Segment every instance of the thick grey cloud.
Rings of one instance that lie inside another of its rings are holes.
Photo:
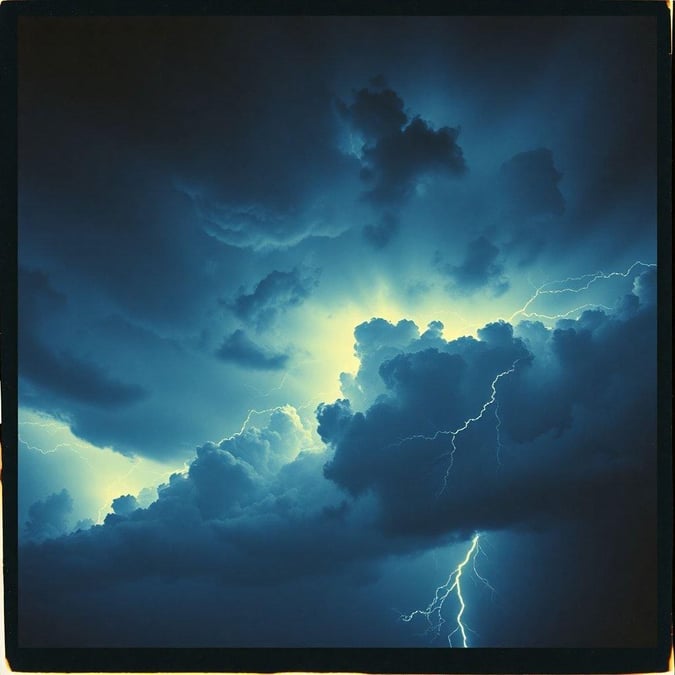
[[[51,410],[58,410],[72,402],[101,407],[122,407],[134,404],[147,396],[148,392],[138,385],[124,382],[110,375],[95,362],[86,361],[71,353],[67,348],[58,345],[54,347],[50,343],[54,333],[53,325],[68,306],[66,296],[53,288],[45,274],[38,270],[21,270],[19,279],[21,307],[19,322],[19,360],[21,376],[40,392],[33,396]]]
[[[234,301],[231,306],[236,316],[260,330],[269,327],[278,316],[291,308],[302,304],[318,284],[319,276],[319,270],[302,270],[295,268],[288,272],[274,270],[258,282],[251,293],[241,293]]]
[[[343,118],[347,120],[354,129],[362,134],[367,143],[376,143],[381,138],[398,133],[408,121],[408,116],[404,110],[404,102],[397,93],[385,85],[380,91],[363,88],[355,93],[353,103],[348,105],[341,101],[337,102],[338,110]]]
[[[73,509],[73,501],[68,491],[64,489],[58,493],[54,493],[42,500],[34,502],[29,508],[29,518],[24,527],[23,536],[30,540],[39,541],[64,535],[69,531],[68,519]]]
[[[378,374],[379,365],[385,360],[400,353],[419,337],[419,331],[415,323],[409,320],[402,319],[395,325],[381,318],[375,318],[357,325],[354,330],[355,343],[354,350],[359,360],[359,368],[355,376],[349,373],[340,374],[341,390],[357,409],[364,409],[373,402],[378,395],[384,392],[384,385]]]
[[[258,345],[249,338],[244,330],[238,329],[226,338],[216,353],[217,358],[245,367],[262,370],[279,370],[284,368],[289,358],[288,354],[274,352]]]
[[[325,475],[353,495],[372,493],[379,499],[382,526],[388,531],[407,534],[451,530],[469,531],[579,516],[580,509],[619,484],[637,505],[649,502],[645,487],[654,459],[644,448],[652,447],[654,430],[655,364],[648,360],[655,333],[655,316],[650,303],[642,303],[624,320],[597,310],[585,312],[578,321],[564,320],[552,331],[539,324],[524,326],[523,338],[515,336],[509,323],[490,324],[478,333],[480,340],[462,338],[437,349],[401,353],[380,363],[379,372],[387,391],[364,412],[354,412],[346,400],[319,409],[319,434],[335,448],[334,458],[326,465]],[[455,437],[456,451],[452,446],[453,434],[473,417],[481,418]],[[496,387],[495,402],[479,413],[490,400],[492,382]],[[495,374],[513,371],[494,382]],[[603,422],[611,409],[612,424]]]
[[[228,439],[200,446],[186,474],[174,474],[149,507],[108,516],[103,526],[23,548],[23,608],[28,614],[36,612],[45,596],[58,606],[84,587],[104,596],[138,579],[213,579],[220,594],[229,588],[272,589],[305,577],[353,588],[354,581],[341,581],[350,570],[356,575],[363,564],[471,535],[474,530],[532,529],[584,519],[587,537],[609,531],[618,516],[625,527],[621,537],[602,538],[605,555],[617,553],[624,538],[647,536],[635,526],[653,517],[653,467],[655,371],[646,346],[655,334],[654,305],[624,303],[624,318],[591,311],[552,330],[532,322],[520,324],[517,335],[507,322],[488,324],[473,338],[444,341],[437,321],[421,335],[412,321],[393,325],[379,318],[357,328],[360,353],[381,356],[378,370],[386,392],[363,412],[356,412],[345,399],[318,407],[318,432],[331,448],[322,452],[301,452],[310,435],[291,408],[276,410],[264,428],[250,427]],[[449,472],[450,431],[462,427],[471,416],[477,420],[457,437],[453,465]],[[584,585],[583,597],[588,606],[598,607],[605,595]],[[631,560],[631,565],[648,565],[648,546],[642,559]],[[496,401],[482,410],[495,383]],[[384,347],[401,346],[393,357]],[[496,373],[513,371],[495,382]],[[92,598],[77,597],[90,607]],[[104,643],[124,644],[112,637]]]
[[[462,151],[457,142],[459,130],[455,128],[445,127],[435,130],[419,117],[414,117],[405,128],[382,138],[374,146],[366,146],[363,152],[363,166],[361,177],[367,185],[371,186],[366,193],[367,198],[377,204],[398,203],[412,195],[417,179],[432,174],[436,175],[461,176],[467,170]]]
[[[111,505],[114,513],[118,515],[124,516],[128,515],[140,507],[140,506],[135,496],[128,494],[127,495],[123,495],[114,499]]]
[[[460,129],[445,126],[435,130],[429,123],[418,116],[410,117],[404,110],[404,102],[396,92],[389,88],[378,90],[362,89],[355,93],[355,100],[350,106],[338,100],[338,109],[342,116],[362,138],[361,157],[361,178],[369,187],[364,196],[375,205],[400,204],[412,195],[418,180],[428,175],[446,175],[456,177],[465,173],[466,165],[462,150],[457,142]]]
[[[462,262],[458,265],[445,264],[439,263],[443,272],[452,279],[452,289],[461,294],[470,294],[482,289],[488,288],[496,297],[502,294],[509,288],[509,283],[504,274],[504,266],[500,259],[500,248],[482,234],[468,243]]]
[[[249,407],[305,400],[322,389],[302,363],[277,385],[291,353],[253,333],[281,327],[281,315],[309,299],[320,326],[288,324],[288,343],[321,359],[323,345],[304,338],[330,335],[329,321],[359,308],[376,279],[395,307],[411,306],[411,287],[425,288],[430,307],[443,302],[433,250],[444,250],[440,270],[457,293],[510,291],[513,298],[531,279],[562,278],[597,269],[622,269],[634,258],[652,261],[655,237],[656,106],[654,29],[652,17],[342,17],[307,17],[55,18],[23,26],[19,65],[20,261],[49,275],[20,281],[20,403],[68,421],[74,434],[100,445],[165,460],[197,446],[190,468],[151,494],[118,497],[104,525],[22,547],[21,626],[27,645],[326,645],[374,645],[384,625],[396,624],[396,593],[354,601],[355,587],[377,585],[373,566],[407,566],[418,552],[483,530],[501,544],[492,556],[500,593],[508,577],[525,576],[520,592],[483,606],[483,625],[471,624],[493,645],[646,644],[653,637],[644,611],[653,579],[655,274],[642,275],[614,312],[591,311],[551,329],[535,322],[488,325],[473,338],[446,341],[441,323],[367,321],[356,329],[357,374],[341,374],[342,398],[319,408],[318,431],[328,444],[322,451],[302,452],[320,441],[284,412],[219,442],[204,442],[239,429]],[[517,551],[518,531],[569,531],[549,556]],[[496,401],[459,436],[445,491],[440,491],[452,451],[450,432],[481,413],[496,374],[513,367],[496,385]],[[397,586],[414,606],[421,583],[446,579],[441,561]],[[58,535],[65,500],[35,509],[36,532],[42,510],[56,517]],[[390,645],[417,640],[417,627],[403,626]],[[349,98],[350,89],[380,71],[381,76]],[[322,267],[322,287],[303,265]],[[213,365],[219,346],[221,358],[242,368]]]

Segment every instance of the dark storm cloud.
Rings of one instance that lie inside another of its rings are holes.
[[[382,138],[374,146],[366,146],[363,153],[363,166],[361,176],[365,183],[372,186],[366,193],[367,198],[377,204],[398,203],[411,195],[418,179],[431,174],[457,177],[465,173],[466,167],[462,151],[457,142],[459,130],[451,127],[445,127],[435,130],[419,117],[415,117],[405,128]]]
[[[98,364],[84,360],[71,354],[65,347],[50,344],[55,334],[51,326],[67,308],[67,298],[52,287],[46,275],[42,271],[21,269],[19,277],[21,310],[19,321],[20,340],[19,345],[19,360],[21,376],[42,392],[44,399],[52,401],[57,407],[63,399],[93,406],[116,407],[131,405],[146,397],[148,393],[140,386],[123,382],[111,376]]]
[[[123,516],[128,515],[139,508],[139,503],[133,495],[127,494],[116,498],[113,500],[111,505],[114,513]]]
[[[443,264],[441,268],[453,281],[452,288],[460,293],[470,294],[484,288],[489,288],[493,295],[498,296],[504,293],[510,286],[504,275],[504,266],[500,259],[500,248],[482,234],[468,243],[464,257],[459,265]]]
[[[459,129],[446,126],[436,130],[426,121],[417,116],[411,118],[404,110],[404,102],[396,92],[388,88],[377,91],[362,89],[355,93],[355,100],[350,106],[338,100],[338,109],[343,118],[362,136],[361,178],[369,187],[365,197],[376,205],[402,202],[412,194],[418,180],[428,175],[447,175],[456,177],[465,173],[466,165],[461,147],[457,144]]]
[[[364,412],[353,412],[347,400],[320,407],[318,414],[320,436],[335,447],[334,458],[326,466],[325,475],[353,495],[372,493],[378,496],[382,526],[386,531],[409,534],[449,530],[472,531],[565,518],[575,518],[600,495],[619,485],[636,504],[646,504],[645,485],[651,465],[647,455],[632,453],[635,447],[646,448],[653,444],[655,368],[647,356],[652,353],[656,318],[651,304],[641,303],[624,321],[600,311],[586,311],[578,321],[564,320],[552,332],[540,324],[524,326],[523,338],[515,336],[509,323],[490,324],[479,333],[480,341],[465,338],[446,343],[444,348],[402,353],[381,363],[379,372],[387,390]],[[515,367],[515,372],[498,380],[496,403],[487,408],[483,418],[456,437],[457,448],[445,491],[442,484],[450,460],[452,432],[461,428],[467,419],[478,416],[489,397],[495,375]],[[497,413],[499,417],[503,458],[498,458]],[[612,425],[603,423],[612,409]]]
[[[343,118],[347,120],[355,130],[361,133],[368,144],[375,143],[382,138],[397,133],[408,121],[408,116],[404,111],[404,102],[396,92],[388,88],[384,88],[380,91],[374,91],[364,88],[355,93],[354,102],[348,105],[341,101],[337,102],[338,110]]]
[[[385,213],[377,223],[365,225],[362,230],[363,235],[365,239],[374,249],[383,249],[399,231],[399,221],[392,213]]]
[[[138,385],[133,385],[122,382],[110,376],[101,368],[94,364],[83,361],[64,352],[54,353],[38,341],[32,339],[24,334],[21,353],[21,375],[51,396],[90,405],[119,407],[133,404],[142,400],[148,396],[148,392]]]
[[[220,359],[246,367],[263,370],[279,370],[284,368],[289,358],[288,354],[273,352],[253,342],[242,329],[238,329],[225,339],[216,354]]]
[[[500,172],[501,186],[504,191],[509,209],[514,217],[527,218],[562,215],[565,209],[565,201],[558,186],[563,175],[555,167],[552,150],[545,148],[518,153],[502,164]]]
[[[236,316],[253,325],[259,330],[266,328],[282,313],[303,303],[317,285],[319,276],[319,270],[309,270],[303,271],[295,268],[288,272],[274,270],[257,283],[252,293],[242,293],[233,301],[232,308]]]
[[[43,500],[34,502],[29,508],[28,514],[29,518],[24,527],[22,535],[30,540],[39,541],[64,535],[69,531],[68,519],[73,509],[73,501],[68,491],[64,489],[57,493],[53,493]]]
[[[364,409],[385,389],[377,371],[381,362],[400,353],[419,337],[419,331],[415,323],[409,320],[402,319],[395,325],[381,318],[374,318],[355,327],[354,332],[355,341],[354,350],[360,361],[359,369],[356,376],[349,373],[342,373],[340,377],[342,393],[359,409]]]
[[[647,344],[654,339],[654,305],[641,301],[622,319],[599,312],[589,312],[552,330],[533,322],[521,324],[520,336],[504,321],[487,325],[473,338],[443,341],[436,321],[420,336],[412,321],[394,325],[378,318],[359,327],[360,351],[374,356],[383,347],[399,344],[404,349],[391,357],[383,350],[379,370],[386,392],[364,412],[355,412],[346,399],[318,407],[318,433],[332,448],[323,452],[300,452],[309,435],[292,409],[277,409],[266,428],[250,427],[233,437],[200,446],[186,474],[174,474],[148,508],[108,516],[103,526],[22,548],[23,605],[28,613],[53,612],[79,589],[93,587],[103,597],[135,579],[215,579],[219,587],[276,588],[295,579],[329,575],[323,583],[333,584],[364,562],[467,536],[473,531],[536,526],[581,518],[590,530],[600,531],[621,513],[648,514],[653,494],[653,465],[645,449],[654,446],[654,369]],[[497,446],[495,406],[486,408],[485,418],[457,437],[457,448],[445,492],[439,490],[449,462],[449,434],[426,440],[439,430],[457,429],[486,403],[496,374],[513,367],[516,371],[496,383],[501,435],[501,457]],[[627,538],[635,535],[633,520],[621,516]]]
[[[344,500],[335,486],[320,477],[326,453],[301,452],[309,436],[292,408],[279,408],[264,428],[250,427],[234,437],[200,446],[186,474],[173,474],[168,483],[159,487],[156,500],[145,509],[118,509],[100,526],[47,542],[44,547],[26,546],[24,575],[28,595],[51,588],[55,593],[69,592],[79,585],[97,580],[107,587],[122,580],[158,576],[163,578],[211,576],[225,584],[254,583],[273,584],[280,580],[324,572],[348,564],[355,558],[363,559],[387,548],[377,531],[366,536],[367,518],[346,514],[337,529],[328,527],[330,507],[337,509]],[[44,563],[53,568],[49,576],[40,573]]]
[[[249,573],[238,567],[245,552],[267,546],[267,555],[255,564],[256,573],[270,574],[278,545],[285,561],[273,574],[291,575],[330,564],[318,546],[308,546],[317,536],[355,543],[374,537],[367,549],[341,552],[339,559],[345,564],[351,557],[424,547],[424,538],[486,530],[573,516],[610,487],[618,500],[617,485],[636,506],[643,502],[650,462],[633,448],[651,445],[655,367],[644,362],[654,331],[654,307],[641,304],[625,321],[594,311],[551,331],[538,324],[523,324],[523,337],[516,336],[508,323],[487,324],[476,338],[442,341],[436,324],[420,338],[412,336],[411,350],[434,338],[443,347],[401,352],[381,362],[379,370],[387,392],[364,412],[355,412],[346,399],[318,407],[318,435],[334,448],[334,454],[300,452],[310,437],[292,409],[278,409],[264,428],[251,427],[223,441],[200,446],[186,474],[176,474],[158,491],[158,498],[146,509],[117,508],[105,525],[54,543],[49,556],[65,556],[62,564],[83,547],[97,560],[115,553],[110,562],[125,560],[121,576],[168,573],[185,565],[183,574],[215,573],[228,549],[227,573],[245,579]],[[515,368],[495,384],[501,422],[502,466],[498,465],[494,406],[486,408],[485,417],[456,438],[457,448],[445,492],[438,492],[449,462],[450,430],[458,429],[486,403],[496,374]],[[405,330],[378,319],[360,328],[376,345]],[[178,536],[183,543],[180,559],[167,560],[163,552]],[[283,540],[294,528],[295,554]],[[155,562],[147,569],[136,564],[147,555]],[[130,546],[142,546],[137,555],[126,557]],[[612,424],[597,424],[602,419],[612,410]],[[347,504],[335,485],[352,495]],[[316,553],[301,563],[309,548]],[[325,531],[325,518],[334,524]],[[320,480],[322,468],[328,480]]]

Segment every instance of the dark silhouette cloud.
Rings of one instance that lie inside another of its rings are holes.
[[[625,268],[634,260],[654,261],[656,234],[656,37],[653,17],[570,17],[135,17],[31,18],[19,34],[19,334],[20,414],[32,423],[52,414],[56,426],[21,426],[20,637],[25,646],[420,646],[428,638],[397,615],[429,598],[475,530],[484,533],[487,553],[477,564],[500,594],[494,602],[482,584],[467,584],[467,620],[475,646],[645,646],[653,643],[656,566],[656,271],[594,283],[578,299],[591,308],[576,319],[490,323],[478,330],[475,317],[512,315],[539,282]],[[140,473],[107,476],[109,449],[184,468],[160,486],[133,495]],[[407,307],[426,323],[433,308],[475,336],[445,340],[441,321],[417,325],[404,317]],[[56,449],[66,428],[102,451],[39,453],[30,445]],[[565,313],[576,297],[543,295],[521,312]],[[334,364],[349,364],[350,344],[338,343],[354,326],[355,360],[337,395]],[[102,525],[83,520],[95,515],[113,483],[120,491]]]
[[[441,268],[453,281],[452,288],[461,293],[470,294],[487,287],[496,297],[502,294],[509,288],[509,283],[505,276],[504,266],[500,259],[500,248],[482,234],[468,243],[463,261],[458,265],[442,264]]]
[[[258,331],[266,328],[281,314],[291,308],[302,304],[309,296],[318,283],[319,277],[319,270],[302,270],[295,268],[288,272],[274,270],[258,282],[252,292],[248,294],[242,292],[233,302],[232,309],[237,317],[255,326]]]
[[[228,336],[215,354],[221,359],[245,367],[263,370],[279,370],[284,368],[289,358],[288,354],[273,352],[262,347],[252,341],[242,329],[238,329]]]
[[[356,412],[344,398],[317,410],[318,434],[331,448],[318,453],[301,451],[311,437],[292,408],[279,408],[262,429],[251,426],[230,438],[200,446],[187,472],[173,475],[148,508],[115,509],[102,526],[22,547],[23,609],[30,614],[42,606],[40,598],[50,597],[49,614],[75,594],[77,602],[92,605],[77,589],[96,586],[98,599],[140,579],[213,579],[218,589],[277,589],[303,578],[343,584],[344,574],[377,578],[365,563],[424,549],[432,544],[465,539],[474,531],[537,530],[547,525],[583,522],[591,543],[601,534],[605,553],[619,552],[627,537],[646,537],[643,518],[651,523],[654,491],[654,462],[644,450],[655,442],[655,368],[646,345],[655,335],[654,305],[640,301],[626,318],[591,311],[552,330],[532,322],[520,324],[518,333],[505,321],[488,324],[473,338],[444,341],[440,322],[433,322],[421,337],[412,322],[389,323],[377,318],[357,328],[360,353],[380,356],[379,373],[386,390],[365,412]],[[604,598],[598,589],[583,587],[587,604],[595,606]],[[458,435],[450,471],[451,430],[467,427]],[[609,536],[618,515],[624,527],[621,537]],[[629,564],[646,566],[649,548]],[[403,345],[393,357],[382,346]],[[111,637],[103,642],[124,645],[125,640]],[[486,406],[494,385],[496,402]],[[514,371],[495,382],[496,373]]]
[[[114,499],[111,506],[115,514],[123,516],[128,515],[139,508],[139,504],[135,496],[129,494],[123,495]]]
[[[354,129],[362,134],[366,143],[376,143],[379,139],[397,133],[408,121],[408,116],[404,111],[404,102],[396,92],[389,88],[383,87],[379,92],[364,88],[356,92],[353,103],[348,105],[341,101],[337,102],[339,112],[351,125]],[[380,79],[379,84],[383,84]]]
[[[445,175],[456,177],[465,173],[466,166],[462,151],[457,142],[459,130],[455,128],[445,127],[435,130],[419,117],[414,117],[405,128],[380,139],[372,146],[365,146],[363,153],[363,168],[360,176],[370,187],[365,196],[375,204],[397,203],[404,200],[412,194],[418,179],[428,175]]]
[[[66,296],[54,289],[43,272],[35,270],[21,270],[19,281],[22,310],[19,319],[19,363],[22,376],[42,393],[38,396],[44,403],[57,408],[69,402],[83,403],[90,406],[121,407],[131,405],[145,398],[149,393],[139,385],[125,383],[111,376],[98,364],[84,360],[74,355],[65,347],[54,348],[50,343],[53,334],[52,324],[67,307]]]
[[[355,496],[371,492],[380,500],[382,526],[388,531],[409,534],[457,529],[461,531],[484,530],[550,519],[578,517],[580,508],[619,483],[637,503],[645,504],[648,496],[639,481],[646,480],[654,461],[645,455],[634,456],[629,448],[645,442],[645,433],[654,443],[655,365],[634,353],[649,354],[655,331],[655,316],[650,304],[643,304],[626,321],[597,310],[585,312],[578,321],[561,321],[555,330],[544,329],[543,341],[517,337],[508,323],[490,324],[479,332],[480,341],[465,338],[446,343],[444,348],[402,353],[381,363],[379,371],[387,390],[364,413],[352,411],[347,400],[319,408],[319,434],[336,448],[334,457],[326,466],[325,475]],[[473,417],[482,418],[456,437],[457,451],[452,450],[452,434]],[[509,462],[503,461],[499,473],[499,446],[509,447]],[[491,396],[491,382],[497,387],[495,402],[479,415]],[[598,423],[612,409],[612,426]],[[495,374],[515,370],[495,383]],[[452,468],[447,475],[447,489],[442,489],[452,454]],[[525,336],[537,333],[527,326]]]
[[[30,540],[39,541],[64,535],[69,531],[68,519],[73,509],[73,501],[68,491],[64,489],[57,493],[51,494],[43,500],[34,502],[29,508],[29,518],[24,527],[23,536]]]
[[[389,88],[374,90],[364,88],[355,93],[354,103],[348,105],[338,100],[338,112],[361,137],[361,178],[370,187],[364,196],[375,205],[399,204],[411,196],[419,179],[429,175],[447,175],[456,177],[465,173],[466,165],[462,150],[457,143],[459,129],[446,126],[436,130],[429,123],[418,116],[410,117],[404,110],[404,102],[396,92]],[[381,79],[374,78],[374,86],[382,83]]]

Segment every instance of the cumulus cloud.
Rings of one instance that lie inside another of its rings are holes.
[[[111,506],[115,514],[124,516],[129,514],[138,509],[140,505],[137,500],[133,495],[127,494],[128,495],[123,495],[114,499]]]
[[[654,309],[644,303],[625,321],[597,310],[585,312],[578,321],[562,320],[554,330],[529,322],[515,333],[509,323],[490,324],[478,333],[479,339],[464,338],[447,342],[444,347],[404,352],[382,361],[378,369],[386,390],[365,412],[354,412],[346,399],[319,408],[319,434],[336,449],[332,460],[326,466],[324,474],[352,495],[375,494],[379,502],[382,528],[398,534],[483,530],[577,516],[582,508],[605,493],[607,501],[596,507],[600,512],[611,500],[607,491],[619,485],[642,507],[650,500],[639,481],[647,481],[654,460],[633,448],[645,448],[654,442],[655,366],[642,356],[652,353],[655,325]],[[452,445],[453,432],[463,427],[467,419],[481,417],[456,437],[456,452]],[[496,400],[480,413],[491,399],[491,384],[496,383]],[[495,383],[495,375],[512,371]],[[607,410],[613,411],[611,424],[607,419]]]
[[[436,129],[428,122],[418,116],[410,117],[404,110],[404,102],[390,87],[377,90],[365,88],[355,93],[354,103],[348,105],[339,100],[338,109],[342,116],[362,138],[361,159],[361,177],[368,187],[365,195],[368,200],[377,205],[401,203],[412,195],[419,179],[429,175],[462,176],[466,171],[466,165],[461,147],[457,143],[460,129],[446,126]],[[374,85],[383,83],[375,80]]]
[[[443,127],[435,131],[427,122],[416,116],[404,129],[380,139],[374,146],[365,148],[363,154],[363,166],[361,177],[370,187],[366,194],[368,199],[378,204],[394,203],[402,201],[412,194],[418,179],[430,174],[445,175],[456,177],[465,173],[466,166],[462,151],[457,142],[459,132],[458,128]]]
[[[404,102],[396,92],[386,86],[383,79],[372,83],[384,85],[380,91],[363,88],[355,93],[353,102],[349,105],[340,100],[337,102],[338,110],[343,118],[347,120],[356,131],[362,134],[367,143],[377,142],[380,138],[397,133],[408,121],[408,116],[404,110]]]
[[[213,579],[223,586],[255,588],[318,575],[338,575],[371,561],[470,536],[471,532],[518,528],[535,528],[582,516],[590,529],[613,521],[619,513],[648,514],[653,501],[655,364],[650,364],[648,344],[655,334],[654,306],[640,302],[625,319],[595,311],[550,330],[537,322],[487,324],[477,336],[444,341],[440,322],[432,322],[422,336],[412,322],[389,323],[378,318],[357,327],[357,352],[372,359],[385,390],[366,410],[357,412],[346,398],[318,406],[318,434],[329,448],[307,452],[311,434],[291,407],[275,409],[265,427],[250,426],[232,437],[200,446],[187,472],[174,474],[147,508],[127,509],[135,503],[125,495],[103,525],[45,542],[28,544],[22,549],[24,604],[35,609],[40,597],[69,598],[75,584],[116,585],[147,578]],[[458,437],[450,471],[451,431],[466,427]],[[495,389],[495,403],[489,404],[492,385]],[[495,375],[511,371],[496,382]]]
[[[288,354],[274,352],[258,345],[249,338],[244,330],[238,329],[226,338],[215,355],[223,361],[231,362],[241,366],[261,370],[280,370],[284,368],[289,358]]]
[[[43,500],[36,501],[29,508],[28,514],[29,518],[25,525],[23,534],[26,539],[37,541],[58,537],[67,533],[69,529],[68,519],[73,509],[73,501],[68,491],[64,489],[57,493],[51,494]]]
[[[465,294],[470,294],[487,287],[496,297],[502,294],[510,287],[508,281],[504,275],[504,266],[500,259],[500,248],[482,234],[468,243],[463,260],[459,265],[441,264],[441,270],[451,278],[453,290]]]
[[[302,304],[318,284],[319,270],[301,270],[295,268],[288,272],[274,270],[258,282],[251,293],[242,292],[234,301],[231,306],[235,315],[244,321],[253,325],[259,330],[266,328],[281,314],[291,308]]]
[[[50,342],[50,333],[54,323],[67,306],[67,297],[53,288],[47,276],[40,270],[22,270],[19,275],[19,290],[21,305],[19,321],[19,361],[21,376],[42,392],[43,404],[57,409],[65,403],[74,402],[103,407],[121,407],[131,405],[147,397],[148,393],[143,387],[122,381],[110,375],[95,362],[86,361],[63,348],[55,349]]]
[[[349,373],[341,373],[340,378],[342,393],[359,409],[364,409],[380,394],[384,392],[384,386],[378,375],[378,368],[382,361],[399,353],[419,337],[419,331],[415,323],[409,320],[402,319],[395,325],[381,318],[374,318],[356,326],[354,332],[355,341],[354,350],[359,360],[359,368],[355,376]]]

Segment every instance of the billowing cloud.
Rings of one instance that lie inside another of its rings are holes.
[[[404,102],[397,93],[386,86],[379,91],[362,88],[355,93],[353,102],[348,105],[341,101],[337,102],[338,109],[343,118],[347,120],[354,129],[362,135],[366,143],[374,143],[387,136],[395,134],[408,122],[408,116],[404,110]]]
[[[356,92],[354,102],[350,105],[338,101],[338,108],[342,115],[362,138],[361,159],[361,177],[368,187],[365,197],[376,205],[395,204],[403,202],[413,193],[419,179],[429,175],[461,176],[467,170],[462,150],[458,144],[459,129],[446,126],[436,129],[419,116],[411,117],[405,112],[403,100],[391,89],[385,88],[380,91],[362,89]]]
[[[245,367],[262,370],[279,370],[284,368],[289,358],[288,354],[274,352],[260,346],[250,339],[244,330],[238,329],[227,337],[217,351],[216,356],[221,359]]]
[[[455,128],[445,127],[435,130],[419,117],[415,117],[405,128],[391,135],[383,137],[372,147],[368,146],[364,149],[361,176],[365,183],[371,187],[366,193],[367,197],[375,203],[382,204],[401,201],[411,195],[418,179],[430,174],[456,176],[462,175],[466,170],[466,166],[462,151],[457,142],[459,130]]]
[[[383,527],[390,531],[410,534],[458,529],[466,531],[491,529],[553,518],[576,517],[582,505],[620,484],[638,504],[650,503],[640,480],[646,480],[653,464],[642,454],[634,455],[631,448],[654,442],[655,365],[640,356],[650,353],[655,327],[653,307],[644,303],[624,321],[598,310],[586,311],[578,321],[564,320],[553,330],[527,323],[520,338],[507,323],[490,324],[479,332],[479,340],[464,338],[446,343],[443,348],[401,353],[380,363],[379,373],[387,390],[364,412],[353,412],[347,400],[319,408],[319,434],[336,449],[333,459],[326,465],[325,475],[354,496],[371,492],[379,497]],[[608,410],[613,410],[611,427],[597,423]],[[491,398],[491,384],[496,385],[496,400],[480,413]],[[458,433],[472,417],[480,420]],[[497,373],[506,373],[496,384]],[[640,388],[629,384],[641,380]]]
[[[301,271],[297,267],[288,272],[274,270],[258,282],[252,292],[247,294],[243,292],[233,301],[232,308],[237,317],[261,330],[267,327],[281,314],[291,308],[301,305],[318,284],[319,270],[311,270]]]
[[[504,266],[500,259],[500,248],[482,234],[468,243],[463,260],[459,265],[442,264],[440,269],[452,279],[452,288],[460,293],[469,294],[487,287],[495,296],[499,296],[508,290],[509,284],[504,274]]]
[[[20,315],[20,344],[19,353],[21,376],[42,393],[36,397],[51,402],[52,409],[57,409],[65,403],[74,402],[103,407],[119,407],[134,404],[149,395],[141,386],[124,382],[110,375],[98,364],[84,360],[72,354],[65,348],[54,349],[49,343],[51,327],[56,316],[65,309],[67,303],[66,296],[54,290],[44,272],[21,270],[20,277],[22,311]]]
[[[118,515],[124,516],[128,515],[140,507],[140,506],[135,496],[128,494],[116,498],[113,500],[112,505],[113,512]]]
[[[68,520],[73,508],[73,501],[68,491],[64,489],[57,493],[51,494],[43,500],[36,501],[29,508],[29,518],[24,527],[23,536],[30,540],[39,541],[64,535],[70,530]]]
[[[617,271],[656,259],[656,37],[653,17],[220,17],[30,19],[19,34],[19,283],[20,507],[22,532],[19,629],[25,646],[420,646],[428,638],[397,616],[428,598],[475,531],[483,532],[486,554],[476,563],[500,594],[496,603],[481,584],[465,586],[471,646],[646,646],[654,638],[655,524],[655,271],[596,280],[584,291],[532,295],[538,287],[584,286],[592,270]],[[487,323],[499,315],[541,320]],[[68,488],[76,509],[70,513],[61,486]],[[138,467],[111,452],[139,456]]]
[[[413,322],[390,323],[378,318],[357,328],[359,352],[380,361],[378,370],[385,392],[363,412],[355,411],[346,398],[318,407],[318,434],[330,447],[321,451],[305,451],[311,435],[290,406],[274,410],[266,427],[249,426],[230,438],[200,446],[187,472],[174,474],[147,508],[118,509],[101,526],[23,548],[23,606],[29,613],[45,607],[39,598],[48,596],[55,607],[73,597],[75,584],[122,589],[140,579],[214,579],[214,593],[236,593],[235,588],[266,589],[322,575],[334,579],[392,555],[422,550],[432,544],[467,538],[474,530],[533,529],[586,515],[586,527],[603,528],[620,516],[628,528],[638,513],[649,520],[653,502],[653,461],[643,449],[654,444],[655,365],[648,362],[646,343],[653,339],[655,327],[654,305],[640,301],[624,318],[591,311],[552,330],[528,321],[515,330],[506,322],[487,324],[475,337],[444,341],[440,322],[433,322],[421,336]],[[451,433],[463,428],[456,436],[456,449],[452,452]],[[636,388],[638,370],[645,375]]]

